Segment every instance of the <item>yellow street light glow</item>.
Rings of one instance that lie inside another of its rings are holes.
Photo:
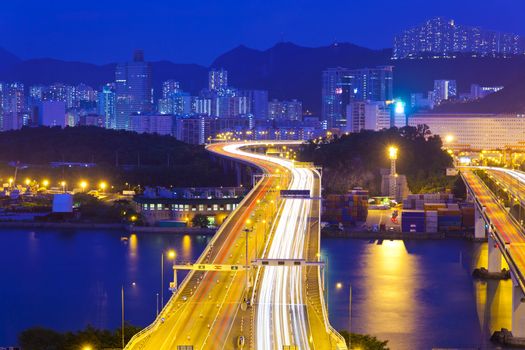
[[[445,141],[446,143],[450,143],[454,141],[454,136],[451,134],[449,134],[445,136]]]
[[[175,259],[176,255],[176,254],[175,250],[169,250],[168,253],[168,258],[171,259]]]
[[[137,216],[133,215],[130,217],[130,219],[133,223],[134,222],[137,220]]]
[[[397,159],[398,151],[398,149],[394,146],[390,146],[388,150],[389,152],[389,158],[394,160]]]
[[[87,182],[83,180],[83,181],[80,182],[80,187],[84,190],[87,188],[88,184]]]
[[[82,350],[92,350],[93,348],[89,345],[84,345],[82,348]]]
[[[107,187],[107,183],[103,181],[101,182],[100,182],[99,186],[101,190],[105,190]]]
[[[65,181],[61,181],[60,184],[63,188],[64,187],[66,186],[66,182]]]
[[[49,180],[45,179],[42,181],[42,185],[45,187],[48,187],[49,183]]]
[[[27,178],[26,180],[25,178],[25,184],[29,186],[31,183],[31,179]]]
[[[336,288],[339,289],[343,288],[342,287],[342,283],[341,282],[337,282],[336,284]]]
[[[12,179],[14,178],[9,178],[8,181],[11,185],[12,184],[14,180]]]

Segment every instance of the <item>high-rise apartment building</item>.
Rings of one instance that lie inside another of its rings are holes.
[[[208,89],[211,91],[215,92],[219,92],[219,93],[227,89],[228,85],[228,73],[226,70],[222,69],[217,69],[219,70],[214,69],[209,72],[209,85]]]
[[[246,97],[247,109],[248,113],[253,114],[254,118],[258,120],[266,120],[268,117],[268,90],[241,90],[237,92],[238,96]]]
[[[162,98],[166,98],[170,96],[172,94],[180,92],[180,83],[177,81],[173,80],[169,80],[164,82],[163,81],[162,90]]]
[[[152,111],[152,93],[151,68],[150,64],[144,61],[144,55],[142,50],[135,51],[133,61],[119,64],[117,65],[115,74],[116,82],[116,129],[128,129],[129,125],[129,115],[136,113],[148,113]]]
[[[485,30],[481,28],[456,24],[454,20],[438,17],[429,20],[423,24],[406,30],[394,37],[393,50],[393,59],[429,57],[451,57],[456,53],[469,54],[475,56],[508,56],[525,54],[525,41],[523,37],[516,34]]]
[[[12,83],[0,84],[1,96],[1,131],[20,129],[24,124],[23,116],[25,109],[25,103],[24,84],[16,82]]]
[[[455,80],[434,80],[434,88],[432,94],[431,94],[433,106],[437,106],[442,103],[442,101],[448,100],[457,96],[457,85]]]
[[[344,78],[343,82],[350,94],[349,101],[388,101],[393,99],[393,66],[381,66],[374,68],[367,68],[351,70]]]
[[[380,66],[375,68],[349,69],[340,67],[327,69],[323,71],[322,82],[322,119],[326,121],[329,128],[345,128],[347,124],[346,108],[349,103],[355,101],[387,101],[393,99],[393,66]]]
[[[326,121],[328,128],[339,127],[346,124],[346,105],[348,104],[350,95],[345,80],[345,76],[347,76],[351,70],[341,67],[325,69],[322,74],[322,112],[321,114],[322,120]]]
[[[389,129],[392,125],[392,110],[391,105],[392,104],[388,105],[384,102],[368,102],[365,106],[365,124],[364,128],[367,130],[372,130],[377,131],[385,129]]]
[[[290,101],[281,101],[274,99],[268,103],[268,115],[270,119],[277,120],[302,121],[302,102],[295,99]]]
[[[161,114],[172,114],[177,115],[190,114],[192,111],[192,98],[190,94],[186,92],[180,90],[177,92],[172,92],[168,93],[166,97],[158,100],[158,112]]]
[[[112,88],[112,86],[108,84],[103,87],[101,92],[98,93],[98,114],[104,117],[104,124],[106,128],[116,129],[116,95]]]

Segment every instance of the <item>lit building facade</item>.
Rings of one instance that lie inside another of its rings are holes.
[[[102,91],[98,93],[98,114],[104,117],[104,124],[105,128],[116,129],[116,95],[111,86],[109,85],[105,85],[102,90]]]
[[[14,83],[10,83],[0,84],[0,101],[1,131],[20,129],[24,124],[25,101],[24,84],[16,82]]]
[[[268,103],[268,115],[269,119],[280,120],[301,121],[303,113],[302,110],[302,102],[295,99],[288,101],[281,101],[274,99]]]
[[[458,95],[457,90],[457,85],[455,80],[434,80],[434,87],[433,91],[431,95],[433,100],[432,101],[432,106],[437,106],[444,101],[454,98]]]
[[[525,54],[525,45],[524,38],[520,35],[487,30],[478,27],[474,27],[456,24],[454,20],[438,17],[429,20],[421,25],[408,29],[399,34],[394,37],[393,50],[393,59],[398,59],[428,57],[436,58],[447,57],[453,57],[456,53],[468,54],[474,56],[508,56]]]
[[[137,50],[134,54],[134,58],[132,62],[121,63],[117,65],[115,73],[116,97],[116,129],[129,129],[129,115],[136,113],[148,113],[152,111],[152,93],[151,70],[150,64],[144,61],[144,56],[143,51]]]
[[[214,70],[216,69],[209,71],[209,84],[208,88],[210,91],[217,92],[221,92],[227,89],[228,85],[228,73],[225,69],[220,69]]]
[[[340,67],[334,68],[330,68],[324,71],[322,77],[322,120],[326,121],[328,128],[345,128],[347,124],[347,117],[346,113],[348,104],[355,101],[388,101],[393,99],[393,66],[380,66],[373,68],[349,69]]]
[[[154,133],[160,135],[173,135],[174,131],[174,115],[152,114],[132,114],[129,118],[129,130],[139,133]]]
[[[464,150],[481,150],[500,149],[525,141],[525,115],[513,114],[452,114],[420,113],[408,117],[408,126],[428,125],[432,134],[440,135],[447,147]]]

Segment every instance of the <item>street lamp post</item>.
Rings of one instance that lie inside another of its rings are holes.
[[[124,316],[125,318],[124,309],[124,287],[122,284],[121,289],[121,317],[122,315],[121,324],[121,333],[122,349],[124,349],[125,345],[125,331]]]
[[[396,162],[398,155],[398,151],[397,147],[393,146],[390,146],[388,150],[389,154],[389,158],[391,161],[390,175],[390,179],[389,183],[390,187],[389,195],[395,199],[396,199],[397,177],[396,166]]]
[[[348,345],[348,349],[351,349],[351,338],[352,310],[352,287],[350,283],[349,285],[349,290],[348,319],[348,332],[349,336]],[[337,283],[336,284],[336,289],[340,290],[343,289],[343,283],[339,282]]]
[[[251,229],[250,229],[246,226],[244,230],[245,234],[245,272],[246,270],[245,277],[245,288],[247,293],[249,286],[249,274],[248,267],[249,262],[248,258],[249,252],[249,238],[248,234],[253,230]],[[248,219],[245,224],[250,224],[252,220]]]
[[[348,323],[349,341],[349,349],[351,349],[351,334],[352,316],[352,287],[353,286],[349,285],[349,308]]]
[[[164,306],[164,252],[165,254],[164,250],[161,254],[161,310]],[[167,254],[168,254],[168,258],[171,260],[174,260],[176,256],[176,254],[174,250],[169,250]]]

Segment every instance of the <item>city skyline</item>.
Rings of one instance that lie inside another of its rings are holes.
[[[381,0],[366,3],[326,4],[321,5],[314,2],[301,3],[301,11],[297,11],[298,2],[279,3],[281,2],[215,4],[211,2],[170,4],[164,1],[157,1],[151,6],[141,5],[138,1],[123,3],[98,4],[72,3],[58,0],[50,4],[34,4],[23,9],[15,4],[5,4],[0,19],[0,27],[5,32],[0,42],[0,46],[24,59],[47,57],[66,60],[84,61],[98,64],[124,61],[128,56],[128,52],[136,48],[143,48],[153,61],[164,59],[182,63],[194,63],[209,65],[218,55],[240,45],[244,45],[255,49],[264,50],[281,41],[287,41],[310,47],[324,46],[336,42],[349,42],[374,49],[392,47],[393,35],[407,28],[419,25],[430,18],[440,16],[454,19],[459,23],[498,31],[525,34],[520,16],[525,10],[525,4],[519,1],[507,1],[505,5],[487,2],[457,4],[447,0],[435,5],[430,14],[415,1],[410,0],[404,4],[402,13],[397,5]],[[351,15],[358,6],[360,15],[356,17]]]

